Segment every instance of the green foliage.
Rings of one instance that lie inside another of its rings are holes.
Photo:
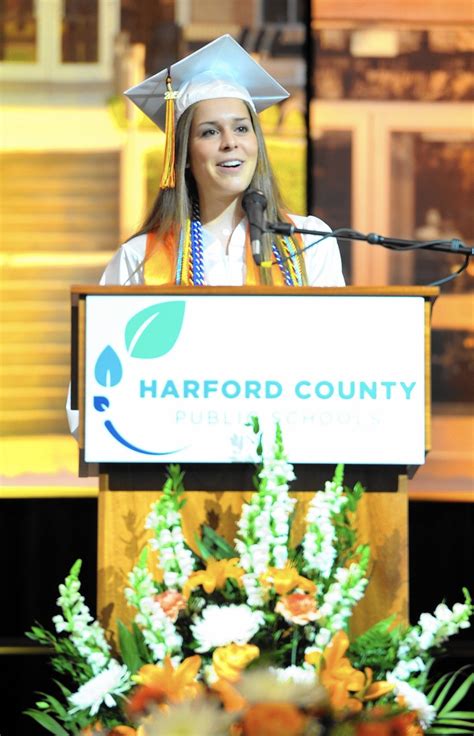
[[[53,669],[59,674],[69,676],[71,680],[80,684],[87,682],[93,675],[92,669],[80,654],[72,643],[68,637],[60,638],[37,623],[37,625],[32,627],[31,631],[26,632],[26,636],[44,646],[50,647],[54,650],[54,655],[51,661]]]
[[[207,525],[203,524],[200,528],[200,534],[196,536],[196,541],[201,557],[205,560],[212,558],[218,560],[235,558],[237,554],[234,548],[220,535]]]
[[[259,486],[259,474],[263,467],[263,437],[260,428],[259,420],[257,416],[251,416],[249,422],[245,425],[251,427],[256,439],[256,452],[258,459],[258,461],[255,466],[255,470],[252,481],[254,487],[258,492]]]
[[[168,475],[168,479],[170,482],[170,490],[180,498],[185,492],[183,481],[185,473],[181,471],[181,467],[177,464],[170,464],[167,469]]]
[[[365,667],[370,667],[376,671],[386,672],[392,669],[398,661],[397,650],[400,637],[401,627],[392,625],[396,616],[393,615],[377,623],[354,640],[349,649],[349,655],[351,662],[356,669],[362,669]]]
[[[67,736],[78,733],[90,723],[90,717],[84,713],[76,713],[72,715],[67,711],[67,706],[62,704],[58,699],[51,695],[40,692],[38,695],[42,698],[35,704],[37,708],[30,708],[23,713],[32,718],[47,731],[57,736]],[[61,691],[66,703],[71,691],[59,682],[54,681]]]
[[[469,668],[465,667],[453,673],[448,673],[437,680],[431,688],[427,695],[428,702],[436,708],[437,713],[435,721],[425,733],[430,734],[467,734],[471,736],[474,732],[474,711],[464,710],[456,710],[457,706],[467,699],[474,682],[474,673],[470,673],[459,686],[454,687],[459,677]]]
[[[369,563],[370,555],[370,549],[368,545],[357,545],[358,533],[354,518],[358,504],[364,493],[365,489],[358,481],[351,490],[349,486],[344,486],[344,492],[347,502],[340,512],[333,515],[332,520],[336,534],[336,544],[337,554],[336,565],[340,567],[345,565],[355,558],[359,557],[359,563],[364,571],[366,571]],[[343,482],[344,465],[337,465],[333,480],[336,486],[342,486]]]
[[[118,629],[119,647],[122,659],[124,663],[133,675],[136,672],[148,661],[148,657],[143,660],[141,654],[140,647],[135,635],[135,631],[130,631],[119,619],[118,624]]]
[[[57,736],[68,736],[68,732],[52,717],[48,713],[39,711],[40,710],[29,709],[23,713],[29,716],[49,732]]]

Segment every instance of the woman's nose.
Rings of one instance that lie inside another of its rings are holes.
[[[225,151],[236,147],[236,141],[234,133],[231,129],[226,129],[222,131],[221,142],[222,147]]]

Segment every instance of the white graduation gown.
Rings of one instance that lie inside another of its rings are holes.
[[[224,253],[221,243],[203,228],[203,250],[205,283],[210,286],[238,286],[244,284],[246,275],[245,252],[247,221],[244,217],[232,233],[228,247],[228,252]],[[302,235],[305,247],[315,243],[305,251],[304,256],[309,286],[342,287],[345,283],[342,271],[340,254],[337,242],[333,236],[320,240],[320,236]],[[119,248],[107,266],[100,281],[101,285],[139,285],[144,283],[142,266],[146,250],[146,234],[134,237]],[[296,215],[290,215],[292,222],[298,227],[305,229],[324,231],[330,230],[326,223],[313,216],[304,217]],[[69,391],[66,406],[70,430],[76,437],[79,423],[79,412],[70,408],[70,393]]]

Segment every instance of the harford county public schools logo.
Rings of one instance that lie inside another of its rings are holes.
[[[131,318],[126,325],[124,335],[125,347],[128,354],[131,358],[147,360],[160,358],[172,350],[180,334],[184,317],[185,301],[173,301],[155,304],[140,311]],[[100,354],[95,364],[94,375],[98,384],[104,388],[111,389],[119,384],[123,376],[123,370],[122,363],[116,351],[108,344]],[[125,439],[109,419],[104,419],[104,427],[119,443],[133,451],[147,455],[161,456],[179,452],[182,448],[154,451],[138,447]],[[106,395],[95,395],[93,401],[95,411],[105,413],[111,407],[111,401],[108,395],[113,395],[113,390]]]

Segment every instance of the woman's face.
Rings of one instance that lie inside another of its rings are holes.
[[[201,202],[206,198],[230,198],[239,196],[248,188],[256,168],[258,153],[258,143],[246,104],[241,99],[227,98],[199,102],[194,112],[189,135],[188,156],[190,168],[195,180]]]

